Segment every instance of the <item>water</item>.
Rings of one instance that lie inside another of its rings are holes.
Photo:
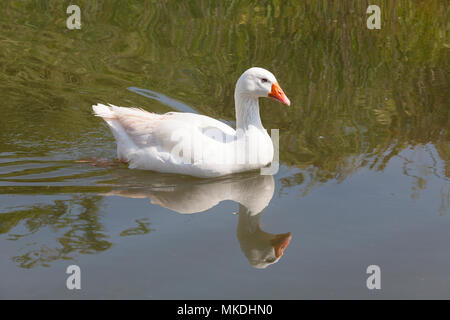
[[[65,25],[67,2],[39,1],[2,1],[0,20],[0,111],[0,298],[93,298],[198,299],[423,298],[450,298],[449,255],[450,218],[449,51],[448,7],[442,1],[412,2],[380,1],[383,21],[381,30],[368,30],[365,26],[367,1],[309,1],[281,6],[272,1],[206,2],[77,2],[82,9],[82,30],[68,30]],[[125,165],[97,166],[75,160],[93,158],[115,159],[115,141],[106,125],[92,114],[91,105],[99,102],[125,106],[138,106],[153,112],[192,111],[234,124],[233,89],[238,76],[250,66],[261,66],[273,71],[293,105],[289,108],[267,99],[261,100],[261,117],[266,129],[280,128],[280,171],[273,177],[252,173],[207,180],[126,169]],[[73,263],[82,268],[82,290],[66,289],[66,268]],[[367,266],[378,265],[381,269],[381,290],[367,290]],[[281,258],[276,258],[274,244],[285,248]]]

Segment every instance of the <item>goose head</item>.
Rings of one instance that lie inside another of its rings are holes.
[[[265,69],[257,67],[252,67],[244,72],[238,80],[236,85],[235,94],[237,96],[246,96],[251,98],[256,99],[263,97],[268,97],[279,101],[288,106],[290,105],[290,101],[285,94],[279,85],[274,75],[269,71]]]

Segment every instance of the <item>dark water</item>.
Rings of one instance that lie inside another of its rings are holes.
[[[277,1],[76,1],[81,8],[82,30],[67,30],[66,23],[68,1],[4,1],[0,2],[0,298],[144,298],[148,299],[243,298],[297,299],[306,298],[450,298],[450,206],[449,5],[444,1],[375,1],[381,8],[382,30],[367,30],[367,1],[308,1],[282,5]],[[91,114],[91,105],[99,102],[125,106],[138,106],[155,113],[177,110],[196,112],[234,123],[233,89],[238,76],[250,66],[260,66],[273,71],[292,103],[290,109],[269,100],[261,101],[263,123],[267,129],[280,128],[280,171],[273,177],[251,173],[210,180],[203,180],[127,169],[124,165],[98,166],[74,161],[93,157],[115,159],[115,142],[107,126]],[[81,267],[82,290],[67,290],[65,269],[73,263]],[[366,289],[366,267],[377,264],[381,270],[381,290]],[[281,259],[275,259],[273,242],[290,240]]]

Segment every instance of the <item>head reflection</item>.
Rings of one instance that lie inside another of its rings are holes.
[[[264,268],[279,261],[283,255],[292,237],[291,233],[273,234],[263,231],[260,227],[262,212],[269,204],[273,196],[275,186],[273,177],[260,175],[259,172],[242,174],[213,179],[197,179],[189,177],[151,173],[132,174],[129,171],[118,179],[119,184],[106,194],[137,198],[149,198],[152,204],[164,207],[181,214],[190,214],[205,211],[225,200],[231,200],[239,203],[237,236],[241,249],[251,265],[256,268]]]

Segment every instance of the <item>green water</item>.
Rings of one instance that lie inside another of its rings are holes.
[[[81,9],[81,30],[66,29],[68,1],[35,1],[0,1],[0,298],[204,298],[289,298],[450,298],[450,131],[450,72],[449,1],[371,1],[381,7],[381,30],[369,30],[366,26],[368,1],[210,1],[76,1]],[[93,158],[115,159],[115,142],[107,126],[92,114],[91,105],[99,102],[125,106],[138,106],[153,112],[193,111],[232,123],[234,119],[233,89],[240,74],[251,66],[261,66],[273,72],[292,103],[289,108],[268,99],[261,100],[261,118],[266,129],[280,129],[280,170],[273,178],[249,174],[210,180],[201,180],[127,169],[124,165],[96,166],[74,160]],[[274,261],[269,243],[276,234],[292,233],[292,238],[281,259]],[[73,263],[82,268],[82,290],[67,290],[65,269]],[[366,267],[373,264],[381,267],[382,290],[366,289]],[[267,206],[262,211],[241,199],[250,198]]]

